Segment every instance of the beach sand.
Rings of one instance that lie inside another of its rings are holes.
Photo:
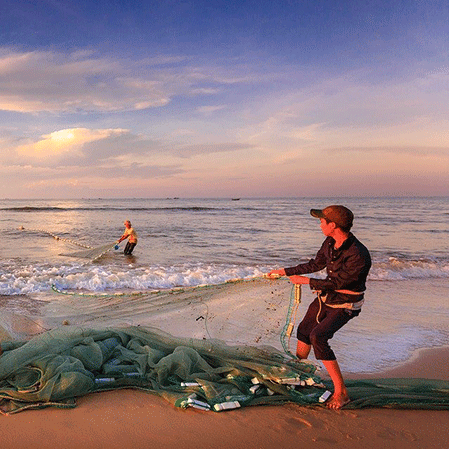
[[[31,410],[8,416],[0,416],[0,444],[3,449],[42,448],[55,447],[59,449],[130,448],[233,448],[259,449],[284,447],[315,448],[412,449],[447,449],[449,445],[449,411],[374,409],[330,411],[322,407],[305,407],[294,404],[279,406],[255,406],[219,413],[177,408],[158,396],[141,391],[128,389],[91,394],[77,399],[77,407],[73,409],[50,408],[41,410]],[[367,375],[346,373],[347,378],[382,378],[387,377],[426,378],[449,380],[449,347],[417,350],[410,360],[385,372]]]

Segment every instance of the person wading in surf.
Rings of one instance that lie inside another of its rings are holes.
[[[339,205],[332,205],[322,210],[316,209],[311,209],[311,215],[320,219],[322,231],[326,238],[314,259],[294,267],[272,270],[268,273],[268,277],[288,276],[293,284],[309,284],[311,289],[317,292],[317,297],[310,305],[297,330],[297,357],[301,359],[307,359],[312,346],[316,358],[322,362],[329,374],[334,386],[334,392],[326,403],[328,408],[338,410],[350,401],[348,393],[337,359],[328,342],[338,330],[354,317],[359,315],[364,299],[364,292],[366,288],[366,281],[371,265],[371,259],[368,249],[350,232],[354,217],[352,212],[346,207]],[[327,278],[323,279],[316,279],[303,276],[303,274],[316,272],[326,269]]]
[[[125,247],[124,252],[125,255],[131,255],[133,250],[137,243],[137,234],[132,226],[130,221],[126,220],[124,223],[125,227],[125,231],[124,233],[117,242],[118,243],[126,239],[128,239],[128,241]]]

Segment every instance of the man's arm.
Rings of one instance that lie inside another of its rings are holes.
[[[117,240],[117,243],[119,243],[128,238],[129,236],[129,232],[128,234],[127,230],[125,230],[124,234],[121,236],[119,240]]]
[[[327,239],[326,239],[314,259],[311,259],[309,262],[297,265],[298,266],[292,267],[272,270],[266,275],[273,278],[281,276],[288,276],[294,284],[309,284],[310,280],[306,277],[300,275],[320,271],[326,267],[326,259],[325,250],[329,243]]]
[[[310,284],[310,280],[308,277],[297,275],[293,275],[289,277],[290,281],[294,284],[306,285]]]
[[[329,245],[329,241],[327,238],[323,243],[320,249],[317,253],[314,259],[310,259],[309,262],[303,263],[293,267],[285,268],[284,270],[286,276],[291,277],[297,275],[301,275],[320,271],[326,267],[327,261],[326,251],[328,250]]]

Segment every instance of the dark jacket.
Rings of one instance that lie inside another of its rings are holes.
[[[327,277],[324,279],[310,279],[310,288],[313,290],[319,290],[327,294],[327,303],[332,304],[341,304],[349,302],[356,302],[363,298],[363,293],[366,289],[366,281],[371,265],[371,258],[368,250],[351,232],[348,237],[340,248],[334,249],[335,240],[331,237],[327,237],[323,243],[315,258],[306,263],[300,264],[294,267],[285,268],[286,276],[301,275],[320,271],[326,268]],[[334,292],[336,290],[347,290],[360,293],[360,295],[353,295]]]

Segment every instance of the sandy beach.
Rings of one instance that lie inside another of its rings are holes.
[[[205,412],[193,409],[184,410],[176,408],[158,396],[135,390],[120,390],[89,395],[77,399],[77,408],[64,410],[52,408],[22,412],[14,415],[0,417],[0,441],[3,449],[47,448],[53,446],[63,449],[128,448],[256,448],[291,447],[343,448],[349,446],[353,448],[419,448],[446,449],[449,438],[449,411],[375,409],[331,411],[320,407],[302,407],[295,404],[250,407],[221,413]],[[426,377],[448,380],[449,348],[419,350],[410,361],[387,372],[372,377]],[[432,369],[429,377],[429,365]]]
[[[307,407],[291,404],[280,406],[257,406],[219,413],[177,408],[156,395],[136,390],[126,389],[86,395],[77,399],[77,407],[73,409],[61,409],[53,408],[26,411],[8,416],[0,416],[0,442],[3,449],[47,448],[53,446],[63,449],[130,448],[253,448],[294,447],[341,448],[367,449],[374,448],[409,449],[418,448],[447,449],[449,438],[449,411],[372,409],[330,411],[322,407]],[[449,380],[449,347],[416,350],[409,360],[392,367],[389,371],[366,374],[345,372],[347,379],[376,378],[425,378]],[[277,295],[288,296],[289,287],[286,283],[268,284],[261,282],[256,287],[272,301]],[[16,316],[14,326],[33,334],[34,330],[25,318]],[[248,290],[248,286],[236,284],[235,304],[239,303]],[[326,374],[324,370],[319,373],[326,380]],[[227,290],[227,298],[232,304],[232,299]],[[250,285],[253,292],[257,285]]]

